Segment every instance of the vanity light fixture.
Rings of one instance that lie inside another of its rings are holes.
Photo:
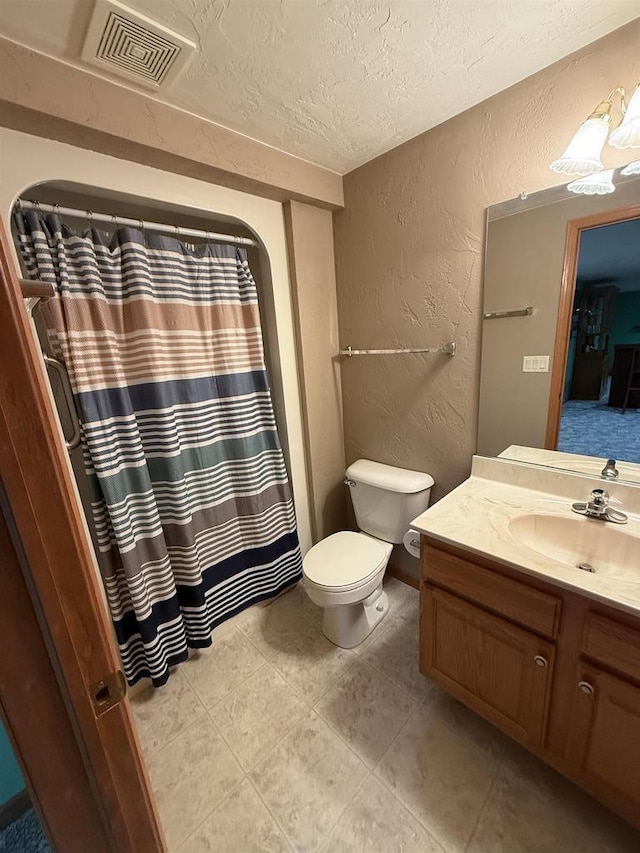
[[[640,175],[640,160],[629,163],[629,164],[621,170],[621,175],[626,176],[633,176]]]
[[[636,87],[635,91],[625,109],[624,94],[622,99],[623,111],[623,119],[621,123],[611,134],[609,138],[609,143],[614,147],[620,149],[633,148],[640,147],[640,82]]]
[[[579,178],[568,184],[567,189],[572,192],[579,194],[594,195],[603,195],[615,192],[615,187],[612,181],[614,169],[609,169],[585,176]]]
[[[609,99],[600,103],[593,112],[580,126],[574,135],[562,156],[550,164],[550,169],[557,173],[571,175],[585,175],[602,170],[604,166],[601,160],[601,153],[609,132],[612,108],[612,93]]]
[[[640,82],[627,105],[626,94],[624,87],[618,87],[612,90],[607,98],[598,105],[593,112],[580,126],[574,135],[562,156],[553,162],[550,167],[555,173],[583,176],[569,184],[567,188],[574,193],[595,194],[606,194],[616,191],[612,179],[613,170],[605,169],[601,159],[603,148],[608,136],[610,145],[619,149],[640,147]],[[622,120],[616,128],[610,131],[615,96],[619,96]],[[640,174],[639,166],[640,160],[628,165],[621,173],[626,176]]]

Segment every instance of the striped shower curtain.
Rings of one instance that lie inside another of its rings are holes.
[[[301,577],[301,559],[287,474],[276,428],[265,366],[256,290],[244,250],[224,245],[188,246],[175,239],[126,228],[118,230],[109,241],[106,234],[92,229],[79,236],[57,217],[34,211],[15,214],[19,246],[28,274],[54,283],[57,295],[41,308],[51,354],[66,365],[80,419],[85,468],[92,487],[92,511],[98,542],[98,556],[126,677],[130,684],[147,675],[157,687],[167,681],[170,667],[188,658],[188,649],[210,646],[213,627],[246,607],[277,593]]]

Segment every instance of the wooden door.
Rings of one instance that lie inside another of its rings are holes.
[[[578,671],[575,685],[576,689],[571,728],[570,753],[575,775],[602,800],[611,802],[617,807],[626,803],[629,818],[640,824],[640,687],[627,681],[582,664]]]
[[[421,596],[421,671],[471,708],[520,742],[535,749],[541,746],[545,728],[554,661],[555,649],[552,643],[540,639],[533,634],[443,591],[425,584]]]
[[[0,466],[0,476],[22,556],[24,572],[59,679],[94,794],[101,809],[112,848],[120,853],[158,853],[165,850],[149,783],[127,699],[106,707],[94,701],[102,680],[119,669],[120,663],[109,620],[104,608],[88,542],[75,495],[71,471],[50,398],[42,359],[30,330],[4,226],[0,223]],[[38,726],[37,718],[27,706],[23,714],[34,729]],[[17,751],[24,755],[24,737],[14,730]],[[2,600],[0,607],[11,608],[11,601]],[[70,815],[76,804],[68,801],[67,810]],[[40,759],[46,764],[48,757],[44,753]],[[12,666],[11,655],[5,664]]]

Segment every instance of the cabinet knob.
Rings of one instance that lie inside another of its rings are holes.
[[[588,682],[584,681],[580,681],[578,685],[579,689],[584,693],[589,695],[593,695],[594,689],[592,685]]]
[[[546,658],[540,655],[536,655],[535,657],[534,655],[534,661],[536,665],[543,668],[547,666],[547,662]]]

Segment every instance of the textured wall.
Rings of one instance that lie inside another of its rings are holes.
[[[454,338],[459,348],[456,357],[402,356],[352,358],[342,369],[347,464],[359,456],[430,472],[436,480],[435,496],[441,496],[468,476],[476,435],[479,373],[483,234],[486,207],[526,192],[560,183],[546,165],[562,151],[572,132],[614,85],[634,86],[640,76],[640,21],[635,22],[345,176],[345,209],[335,214],[335,242],[341,344],[365,348],[432,345]],[[610,148],[605,155],[612,166],[630,160]]]
[[[175,172],[280,200],[296,198],[334,207],[342,205],[342,181],[339,175],[191,114],[28,49],[0,37],[0,123],[5,126]]]
[[[346,492],[343,482],[345,466],[342,396],[338,350],[338,324],[331,212],[293,201],[285,207],[291,278],[297,329],[297,341],[301,391],[306,423],[306,445],[314,542],[345,527],[346,520]]]

